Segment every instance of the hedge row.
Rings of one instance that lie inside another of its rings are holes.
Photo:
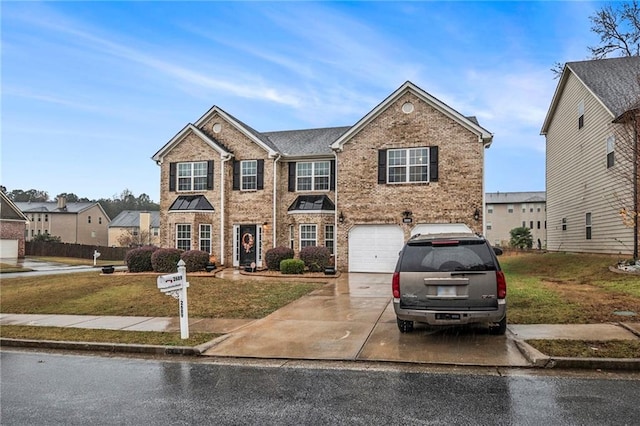
[[[269,270],[278,270],[285,274],[290,274],[303,273],[305,268],[311,272],[323,272],[326,267],[330,265],[331,253],[328,248],[320,246],[312,246],[304,247],[300,252],[298,262],[288,262],[294,259],[294,251],[290,247],[280,246],[268,250],[265,255],[265,261]]]
[[[159,248],[152,246],[146,246],[130,250],[126,254],[125,259],[129,272],[147,272],[151,271],[155,272],[166,273],[177,272],[177,264],[181,259],[185,262],[186,272],[193,272],[205,270],[205,268],[209,262],[209,254],[203,251],[195,250],[184,251],[171,248]]]

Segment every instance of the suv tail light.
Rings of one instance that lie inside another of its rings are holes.
[[[393,297],[396,298],[400,298],[400,273],[398,272],[394,272],[393,274],[392,283],[392,287]]]
[[[497,291],[497,295],[498,299],[502,299],[506,298],[507,288],[506,284],[506,280],[503,272],[501,271],[496,271]]]

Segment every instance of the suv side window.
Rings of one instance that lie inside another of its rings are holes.
[[[402,257],[400,270],[406,272],[442,272],[465,271],[488,271],[497,269],[495,259],[492,255],[489,246],[483,241],[460,241],[454,243],[450,242],[441,245],[437,243],[425,242],[410,242],[406,247]]]

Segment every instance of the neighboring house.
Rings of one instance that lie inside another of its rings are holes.
[[[210,251],[225,265],[263,267],[266,250],[279,246],[291,247],[297,253],[306,246],[326,246],[333,252],[338,270],[357,272],[392,272],[404,242],[425,223],[465,223],[477,232],[482,232],[484,150],[492,143],[492,134],[478,124],[474,117],[466,117],[410,82],[406,82],[353,126],[260,133],[215,105],[193,124],[188,124],[152,157],[161,168],[160,214],[162,246]]]
[[[27,242],[41,234],[47,234],[61,238],[61,242],[89,245],[104,246],[108,243],[108,227],[110,219],[99,203],[95,202],[80,202],[68,203],[62,197],[55,202],[15,202],[16,206],[24,213],[28,220],[25,236]]]
[[[110,223],[108,227],[108,246],[115,247],[137,245],[149,245],[160,246],[160,211],[142,211],[126,210],[119,213]]]
[[[0,258],[5,259],[12,259],[23,258],[25,255],[25,234],[26,224],[28,220],[19,208],[0,190]]]
[[[625,224],[620,214],[624,204],[630,211],[638,211],[631,204],[634,198],[633,165],[631,151],[637,144],[637,132],[621,123],[626,117],[638,117],[638,102],[640,98],[640,57],[623,57],[610,59],[570,62],[565,65],[541,131],[546,140],[547,249],[557,251],[586,252],[632,255],[637,244],[633,225]]]
[[[508,247],[511,236],[510,231],[515,228],[520,227],[529,228],[533,239],[533,248],[544,248],[546,244],[546,204],[544,191],[537,192],[506,192],[486,193],[485,200],[485,224],[486,228],[485,235],[493,246]]]

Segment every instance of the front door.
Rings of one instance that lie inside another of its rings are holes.
[[[257,225],[240,225],[239,230],[239,258],[240,266],[249,267],[256,267],[257,257],[256,255],[257,251]]]

